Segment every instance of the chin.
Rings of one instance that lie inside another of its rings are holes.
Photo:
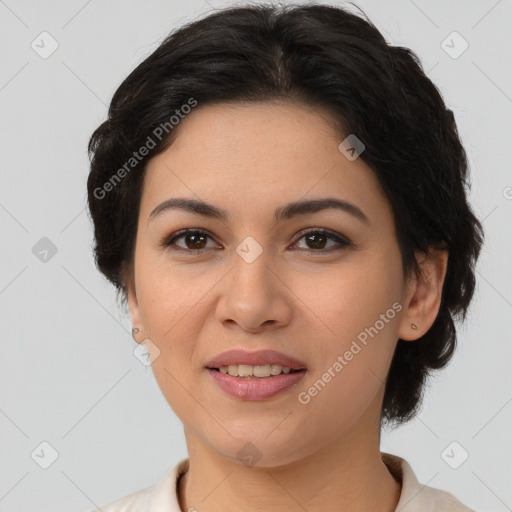
[[[211,446],[216,450],[218,454],[230,460],[249,467],[270,468],[274,468],[289,464],[293,464],[300,460],[302,451],[299,446],[300,440],[293,437],[292,433],[282,432],[276,432],[270,433],[272,429],[266,428],[262,433],[258,434],[253,431],[253,435],[235,436],[226,438],[212,442]]]

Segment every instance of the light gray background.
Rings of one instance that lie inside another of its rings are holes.
[[[173,28],[231,2],[78,0],[43,2],[23,0],[0,0],[0,110],[1,179],[0,200],[1,256],[0,287],[0,511],[85,511],[157,482],[173,464],[186,455],[182,426],[160,393],[150,369],[134,358],[129,319],[117,308],[114,291],[95,269],[92,257],[92,228],[86,212],[87,142],[93,130],[104,119],[111,96],[129,72],[146,57]],[[451,365],[432,382],[418,419],[383,437],[382,450],[406,457],[422,483],[448,490],[476,511],[512,511],[511,429],[512,417],[511,337],[507,322],[512,313],[512,229],[512,176],[510,163],[512,104],[512,0],[357,1],[391,43],[407,45],[417,52],[454,113],[472,165],[471,202],[486,231],[486,243],[478,267],[478,289],[466,325],[459,329],[460,345]],[[449,467],[440,454],[454,440],[470,454],[458,470]],[[30,47],[42,31],[48,31],[60,46],[45,60]],[[469,48],[455,60],[440,45],[455,30],[469,43]],[[50,238],[58,252],[44,263],[31,250],[42,237]],[[43,460],[50,450],[37,448],[45,440],[58,452],[58,459],[47,469],[42,469],[30,455],[35,449]]]

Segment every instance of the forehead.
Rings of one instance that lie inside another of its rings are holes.
[[[359,205],[372,216],[390,213],[386,198],[374,173],[361,158],[351,161],[337,148],[345,137],[336,131],[334,121],[326,111],[304,105],[285,102],[251,102],[198,106],[178,124],[174,140],[170,147],[149,162],[147,166],[141,212],[146,215],[159,203],[171,197],[190,197],[229,207],[240,212],[249,208],[254,216],[262,209],[273,209],[281,204],[309,197],[335,196]]]

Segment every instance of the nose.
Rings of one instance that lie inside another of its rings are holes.
[[[281,272],[278,265],[272,264],[271,258],[263,251],[254,261],[249,262],[236,255],[231,270],[223,281],[221,289],[221,296],[217,304],[216,316],[218,321],[231,328],[238,328],[247,332],[256,333],[285,326],[291,321],[293,311],[292,306],[292,291],[286,286],[282,268]]]

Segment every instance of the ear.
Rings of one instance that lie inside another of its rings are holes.
[[[410,341],[418,339],[426,333],[433,324],[438,314],[441,302],[443,285],[446,274],[448,261],[448,251],[443,249],[430,249],[428,253],[416,253],[417,260],[421,269],[421,277],[415,276],[409,281],[404,302],[404,313],[401,319],[398,334],[400,339]],[[417,329],[412,328],[411,324],[417,325]]]
[[[142,334],[143,328],[144,328],[137,299],[133,269],[132,268],[123,270],[123,280],[127,295],[127,300],[129,308],[130,316],[133,327],[140,329],[141,332],[133,336],[136,342],[140,344],[144,338]]]

